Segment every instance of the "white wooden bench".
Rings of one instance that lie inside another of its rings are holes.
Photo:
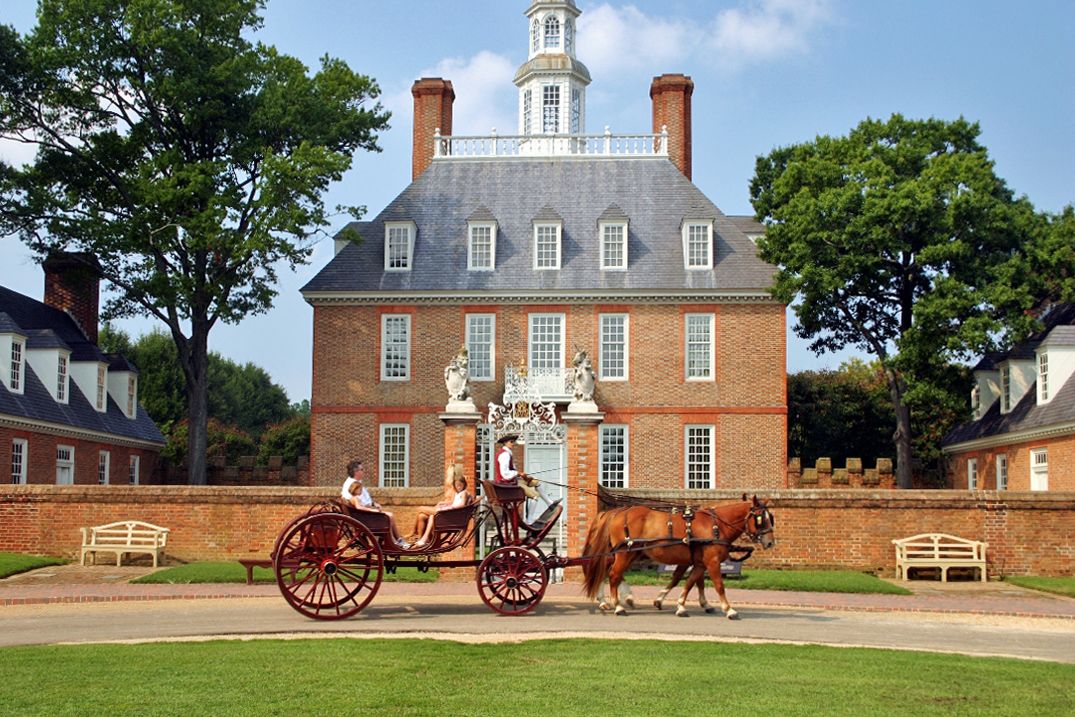
[[[947,582],[948,568],[978,568],[982,582],[987,581],[986,560],[986,549],[989,543],[965,539],[944,533],[925,533],[902,539],[892,540],[896,553],[896,577],[904,581],[909,580],[909,571],[914,568],[939,568],[942,582]]]
[[[86,565],[86,555],[93,553],[93,564],[96,565],[97,553],[102,552],[116,553],[116,565],[120,567],[122,557],[124,553],[147,554],[153,556],[153,566],[157,567],[163,561],[169,528],[164,528],[140,521],[121,521],[104,525],[81,528],[82,536],[82,543],[80,561],[82,565]]]

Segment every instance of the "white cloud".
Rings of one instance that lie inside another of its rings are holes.
[[[656,74],[681,70],[676,66],[687,62],[707,64],[725,70],[738,70],[753,64],[761,64],[808,51],[814,34],[831,20],[830,0],[741,0],[737,6],[717,11],[711,19],[669,18],[646,14],[633,5],[616,6],[606,3],[587,10],[579,19],[579,55],[596,79],[636,75],[640,72]]]
[[[23,143],[8,139],[0,138],[0,161],[16,167],[31,163],[35,158],[38,145],[34,144]]]
[[[453,135],[487,135],[494,126],[499,134],[510,135],[516,132],[515,102],[516,90],[512,83],[517,64],[508,58],[488,51],[483,51],[469,58],[445,58],[435,66],[422,71],[419,77],[439,77],[450,81],[456,94],[453,110]],[[383,102],[393,113],[393,126],[399,129],[411,127],[413,122],[413,100],[409,86],[384,97]]]

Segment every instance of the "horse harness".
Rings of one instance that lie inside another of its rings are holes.
[[[697,511],[688,504],[681,510],[685,526],[684,536],[678,539],[674,534],[674,517],[680,512],[674,507],[669,510],[667,523],[668,535],[664,538],[633,538],[630,534],[629,525],[625,522],[623,526],[625,537],[609,554],[621,552],[642,551],[656,548],[671,547],[682,544],[693,550],[696,546],[717,545],[727,547],[729,554],[728,559],[734,562],[741,562],[750,557],[754,550],[753,546],[737,546],[720,536],[718,524],[734,527],[718,515],[715,510],[708,508],[701,509],[701,513],[712,518],[713,538],[695,537],[692,533],[692,525]],[[743,531],[753,543],[760,543],[762,535],[773,532],[774,519],[766,507],[752,506],[744,519]],[[746,529],[748,523],[753,519],[757,530],[753,532]],[[730,553],[743,553],[743,557],[733,558]],[[766,518],[768,518],[768,526],[766,529]],[[636,543],[641,544],[635,548]]]

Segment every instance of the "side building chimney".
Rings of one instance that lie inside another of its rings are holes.
[[[412,159],[412,181],[422,174],[432,161],[434,154],[434,136],[438,127],[441,135],[450,135],[452,131],[452,114],[455,95],[451,82],[440,78],[421,78],[412,85],[412,94],[414,101],[413,150]]]
[[[97,344],[98,338],[100,265],[93,255],[83,253],[58,253],[47,257],[42,266],[45,276],[44,304],[69,313],[76,321],[90,342]]]
[[[653,133],[660,134],[663,126],[668,128],[668,151],[670,159],[675,165],[689,180],[692,176],[691,101],[694,85],[690,77],[680,74],[664,74],[653,79],[650,90],[653,109]]]

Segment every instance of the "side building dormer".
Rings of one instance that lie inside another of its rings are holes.
[[[27,334],[5,313],[0,311],[0,380],[9,392],[16,394],[23,394],[25,381],[25,357]]]
[[[1059,391],[1075,373],[1075,326],[1056,326],[1035,349],[1035,358],[1037,397],[1038,405],[1048,404],[1053,400]]]
[[[1007,414],[1020,402],[1030,388],[1034,385],[1036,374],[1035,362],[1033,353],[1017,352],[1013,351],[1010,355],[999,363],[1000,414]]]
[[[138,397],[138,369],[124,357],[117,354],[106,354],[109,361],[107,375],[108,394],[128,419],[137,419]]]
[[[71,348],[50,329],[30,331],[26,346],[27,363],[56,402],[63,404],[69,403],[70,387],[70,378],[69,365],[71,353]]]

